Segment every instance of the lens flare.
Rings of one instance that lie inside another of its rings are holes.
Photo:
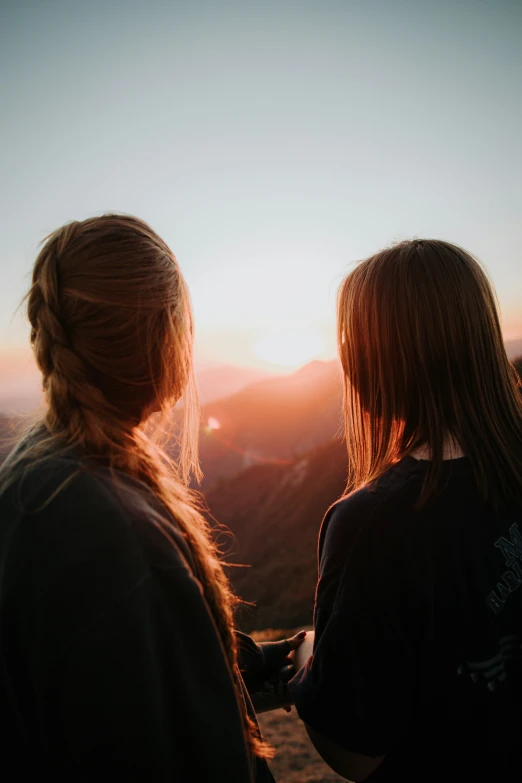
[[[213,417],[209,417],[206,424],[203,428],[203,430],[207,435],[211,435],[214,431],[219,430],[221,426],[219,421]]]

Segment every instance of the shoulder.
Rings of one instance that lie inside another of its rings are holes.
[[[103,617],[113,617],[116,610],[128,613],[161,611],[167,623],[171,606],[179,602],[186,606],[203,605],[201,587],[183,551],[171,535],[168,540],[159,530],[159,511],[147,497],[147,493],[122,480],[119,491],[111,484],[108,476],[86,468],[78,460],[54,457],[44,462],[27,467],[21,480],[0,495],[0,558],[5,564],[5,589],[2,597],[9,605],[25,649],[32,647],[38,627],[44,627],[54,646],[61,649],[83,634],[85,629],[97,627]]]
[[[143,578],[156,563],[168,559],[170,565],[188,567],[181,548],[170,545],[159,531],[162,519],[157,506],[152,501],[152,494],[135,486],[123,476],[111,476],[108,471],[93,469],[72,456],[53,455],[25,466],[15,482],[0,495],[1,520],[0,525],[0,545],[8,546],[7,535],[9,527],[20,574],[28,566],[43,579],[49,579],[51,574],[68,578],[74,573],[87,579],[121,581],[124,589],[126,581],[135,582]]]
[[[12,481],[0,495],[0,501],[7,515],[15,516],[24,521],[46,519],[49,523],[62,524],[67,520],[68,527],[75,527],[87,521],[91,530],[109,525],[121,523],[126,515],[122,504],[101,473],[88,467],[80,460],[72,457],[59,455],[49,455],[38,459],[25,462],[18,466]]]
[[[352,551],[355,545],[371,539],[378,533],[391,527],[387,524],[391,515],[398,516],[401,511],[412,510],[418,490],[418,476],[414,464],[401,462],[391,468],[377,480],[353,492],[339,500],[329,508],[323,520],[319,541],[319,559],[339,555],[344,557]]]

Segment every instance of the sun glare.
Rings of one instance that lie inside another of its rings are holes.
[[[220,429],[220,423],[217,419],[213,417],[209,417],[206,424],[203,428],[206,434],[209,435],[214,431]]]
[[[253,354],[269,363],[289,367],[301,365],[323,353],[325,349],[325,343],[319,333],[311,329],[291,330],[269,333],[260,338],[253,346]]]

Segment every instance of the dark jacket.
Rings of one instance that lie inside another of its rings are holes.
[[[252,759],[246,748],[238,700],[221,641],[192,564],[190,551],[181,533],[175,527],[170,545],[153,522],[168,513],[146,488],[121,475],[117,492],[107,469],[87,470],[81,458],[70,453],[52,455],[42,463],[27,466],[24,477],[0,491],[0,714],[2,729],[2,767],[22,777],[35,773],[56,780],[130,779],[156,781],[226,781],[230,783],[264,783],[273,779],[265,762]],[[263,651],[251,642],[249,656],[259,674],[265,664]],[[243,687],[243,697],[255,719],[247,691]],[[9,470],[9,459],[0,474]]]

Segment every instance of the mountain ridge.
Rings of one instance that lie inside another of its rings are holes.
[[[207,491],[217,480],[235,475],[253,464],[291,461],[300,454],[329,441],[342,431],[341,412],[342,390],[338,363],[316,361],[287,376],[277,376],[262,380],[225,399],[213,401],[202,407],[202,428],[200,442],[200,459],[204,477],[202,487]]]
[[[343,493],[346,485],[347,463],[346,447],[343,441],[336,439],[301,455],[287,464],[268,464],[252,466],[238,475],[217,483],[205,496],[209,517],[213,524],[227,564],[247,564],[248,568],[231,567],[227,569],[235,591],[245,601],[255,603],[255,608],[246,606],[239,610],[238,621],[241,628],[247,631],[269,627],[291,628],[311,623],[317,572],[317,541],[321,522],[327,510]],[[222,526],[231,531],[233,538],[227,535]]]

